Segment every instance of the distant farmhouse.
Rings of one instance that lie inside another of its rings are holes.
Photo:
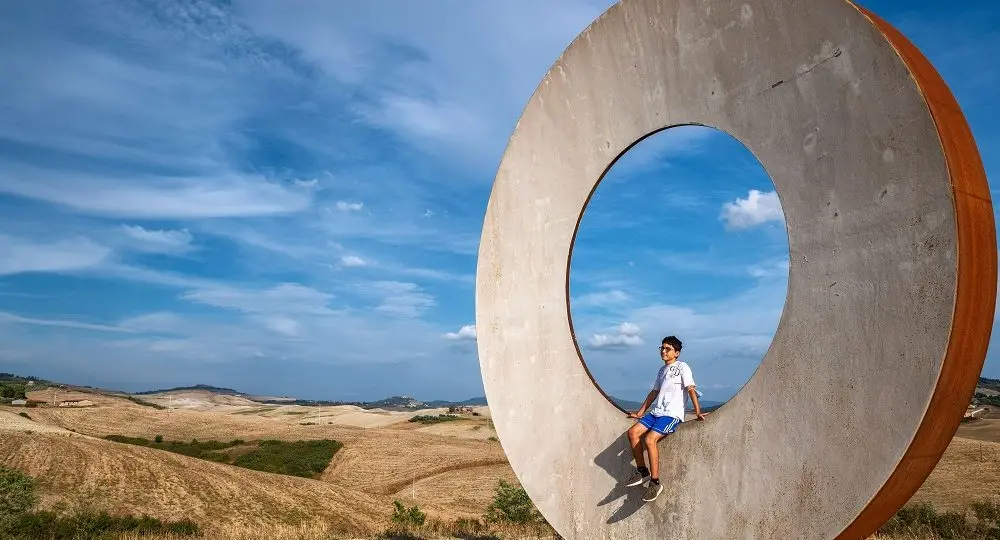
[[[977,407],[974,405],[969,405],[966,410],[964,414],[964,418],[975,418],[984,414],[990,410],[984,407]]]
[[[58,404],[58,407],[90,407],[95,405],[94,401],[84,399],[82,400],[71,400],[63,401]]]

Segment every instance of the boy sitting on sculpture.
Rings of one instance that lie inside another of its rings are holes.
[[[662,486],[659,481],[659,461],[657,443],[667,435],[674,432],[679,424],[684,421],[685,391],[693,402],[696,418],[702,422],[706,417],[701,411],[692,371],[686,363],[677,360],[683,344],[675,335],[663,338],[660,349],[660,355],[664,365],[659,369],[653,388],[648,394],[639,411],[630,413],[628,417],[639,419],[628,431],[628,437],[636,464],[636,471],[626,482],[626,486],[637,486],[649,481],[646,493],[642,499],[647,502],[655,500],[662,490]],[[644,448],[649,457],[649,468],[645,465]]]

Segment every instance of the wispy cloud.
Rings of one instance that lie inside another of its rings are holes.
[[[376,312],[394,316],[409,318],[417,318],[436,304],[435,298],[417,285],[413,283],[394,281],[378,281],[359,284],[357,288],[358,292],[366,296],[377,299],[378,304],[374,308]]]
[[[619,305],[632,299],[628,294],[621,290],[615,289],[611,290],[588,293],[572,299],[572,305],[582,307],[601,307],[611,305]]]
[[[0,192],[43,201],[68,207],[83,213],[106,216],[154,219],[189,219],[270,215],[294,212],[305,209],[311,202],[311,192],[286,187],[270,181],[239,176],[217,176],[181,179],[148,177],[138,184],[132,176],[115,179],[78,174],[52,175],[37,169],[22,169],[18,171],[0,172]]]
[[[328,305],[334,295],[295,283],[284,283],[256,291],[233,287],[221,286],[210,288],[202,288],[182,294],[182,299],[207,305],[249,313],[288,313],[318,315],[326,315],[332,313]]]
[[[0,324],[5,323],[11,323],[72,329],[97,331],[102,332],[130,332],[130,329],[112,325],[106,325],[59,319],[45,319],[41,318],[25,317],[10,313],[0,312]]]
[[[128,237],[134,241],[134,247],[139,250],[157,253],[182,253],[190,250],[193,236],[187,229],[179,230],[165,230],[147,229],[141,226],[123,225],[123,230]]]
[[[77,270],[92,267],[104,261],[111,253],[111,249],[82,237],[60,239],[48,241],[31,241],[0,234],[0,275],[5,275],[29,272],[57,272]]]
[[[360,202],[336,201],[336,208],[341,211],[361,211],[364,207],[364,203]]]

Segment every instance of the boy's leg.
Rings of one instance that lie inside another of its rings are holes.
[[[628,431],[628,436],[637,468],[641,468],[645,467],[642,442],[642,437],[649,429],[640,422],[636,422]]]
[[[641,420],[629,429],[627,434],[636,464],[636,471],[629,479],[625,481],[625,485],[629,487],[636,486],[644,483],[650,474],[645,462],[643,454],[642,437],[649,429]]]
[[[645,448],[648,455],[650,464],[649,465],[652,480],[657,481],[659,480],[659,460],[657,443],[665,437],[665,435],[654,430],[650,430],[650,431],[645,438]]]
[[[645,494],[642,499],[647,502],[651,502],[655,500],[662,491],[663,487],[659,481],[659,460],[657,443],[666,436],[656,430],[653,430],[646,436],[645,441],[646,450],[649,455],[651,474],[650,481]]]

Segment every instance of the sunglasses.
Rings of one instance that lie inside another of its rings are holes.
[[[663,352],[675,350],[671,347],[667,346],[661,346],[659,349],[660,352]]]

